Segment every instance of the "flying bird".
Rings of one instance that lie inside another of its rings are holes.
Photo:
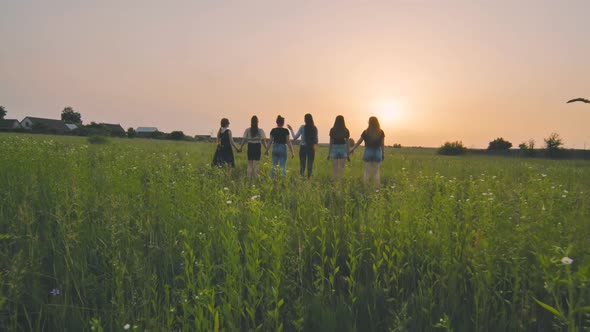
[[[572,99],[568,101],[567,102],[567,103],[578,102],[590,103],[590,100],[583,98],[574,98],[576,99]]]

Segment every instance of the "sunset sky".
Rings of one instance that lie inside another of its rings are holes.
[[[234,136],[241,136],[252,115],[258,115],[263,128],[270,132],[279,113],[294,127],[302,123],[305,112],[313,115],[324,143],[336,115],[343,115],[354,139],[359,137],[370,115],[377,115],[385,132],[387,144],[399,143],[405,146],[439,146],[446,141],[461,140],[468,147],[486,147],[489,141],[501,136],[516,145],[534,138],[539,146],[552,131],[561,134],[567,148],[590,148],[590,104],[566,104],[567,99],[590,96],[590,1],[507,0],[355,1],[154,1],[139,0],[63,1],[1,0],[0,7],[0,103],[8,112],[7,117],[21,120],[26,116],[58,118],[66,105],[81,113],[84,122],[120,123],[123,127],[154,126],[163,131],[183,130],[186,134],[208,134],[218,128],[221,117],[229,117]]]

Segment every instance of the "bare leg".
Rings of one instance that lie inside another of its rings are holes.
[[[375,186],[378,187],[380,186],[380,164],[379,162],[375,162],[373,166],[374,168],[374,178]]]
[[[250,160],[248,160],[247,173],[247,177],[251,177],[252,175],[252,161]]]
[[[363,180],[365,184],[368,183],[369,179],[369,177],[371,170],[372,163],[370,162],[365,162],[365,169],[364,176]]]
[[[345,159],[339,159],[337,160],[338,166],[338,177],[339,179],[343,179],[344,177],[345,163]]]
[[[253,176],[258,177],[259,173],[259,161],[254,160],[253,162],[252,160],[253,164]]]
[[[339,175],[338,172],[338,163],[339,159],[333,159],[333,179],[337,180]]]

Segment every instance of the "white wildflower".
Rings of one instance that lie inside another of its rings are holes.
[[[571,265],[573,261],[574,260],[566,256],[561,259],[561,262],[565,265]]]
[[[131,326],[130,327],[130,323],[129,325],[128,323],[124,325],[123,328],[125,330],[129,330]]]
[[[231,202],[233,201],[229,200],[225,202],[228,204],[228,205],[233,203]]]
[[[259,196],[261,195],[255,195],[251,197],[251,200],[255,200],[261,197]]]
[[[229,188],[228,187],[224,187],[224,191],[229,191]]]

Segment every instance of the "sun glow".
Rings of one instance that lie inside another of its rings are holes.
[[[399,124],[399,122],[403,121],[404,114],[403,113],[403,108],[401,104],[398,100],[390,99],[384,99],[373,102],[371,109],[374,114],[379,120],[383,125],[390,125]]]

